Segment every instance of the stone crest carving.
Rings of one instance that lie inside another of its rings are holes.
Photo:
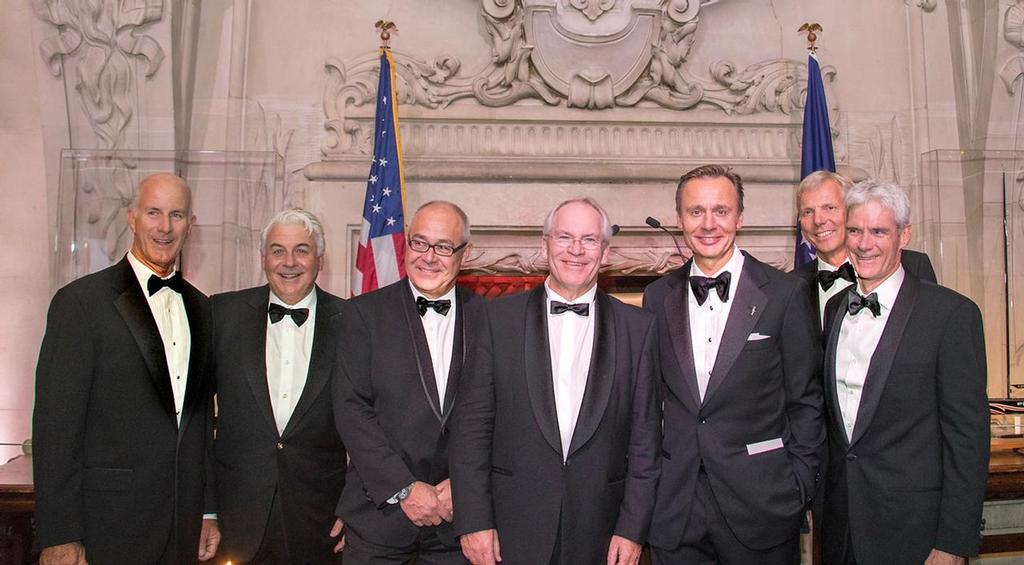
[[[547,105],[596,110],[650,106],[679,110],[701,107],[714,108],[731,115],[766,113],[788,114],[802,108],[806,87],[806,64],[791,59],[771,59],[744,68],[730,61],[717,61],[699,75],[688,68],[687,58],[696,37],[701,7],[712,2],[695,0],[480,0],[480,13],[490,45],[491,62],[476,73],[463,73],[460,59],[446,54],[427,60],[399,51],[393,51],[400,103],[431,109],[444,109],[458,100],[469,99],[484,107],[504,107],[525,99],[539,100]],[[323,99],[328,137],[320,147],[325,156],[366,152],[371,133],[351,118],[352,108],[372,104],[379,70],[375,53],[351,61],[327,60],[328,79]],[[827,83],[834,79],[835,68],[826,67],[822,70]]]

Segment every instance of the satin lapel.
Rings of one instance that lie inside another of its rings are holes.
[[[239,323],[236,329],[238,342],[243,349],[243,367],[241,368],[262,417],[274,435],[278,435],[277,423],[273,411],[269,390],[266,361],[267,331],[268,320],[267,311],[269,304],[269,286],[263,286],[258,291],[247,294],[245,302],[248,308],[239,313]]]
[[[817,280],[817,273],[820,259],[815,258],[812,262],[814,266],[813,274],[810,278],[806,279],[810,289],[811,301],[818,325],[819,330],[823,330],[822,320],[819,314],[821,306],[820,305],[820,286]]]
[[[837,347],[841,328],[845,315],[850,295],[849,291],[845,291],[834,299],[839,306],[831,313],[826,308],[826,316],[832,320],[829,325],[830,329],[826,344],[824,374],[824,383],[826,400],[829,407],[828,416],[832,421],[832,425],[841,432],[844,442],[849,446],[850,439],[847,435],[838,399],[836,387],[836,369]],[[830,301],[830,305],[834,302]]]
[[[453,348],[446,387],[445,398],[442,405],[442,423],[446,422],[451,412],[462,371],[465,366],[467,351],[471,351],[472,344],[468,340],[472,333],[468,330],[471,316],[468,311],[467,304],[470,298],[470,291],[457,286],[456,291],[455,326],[454,331]]]
[[[545,287],[541,285],[530,291],[527,298],[524,333],[524,362],[528,392],[534,416],[543,435],[550,446],[560,455],[562,454],[561,442],[556,413],[548,337],[545,291]]]
[[[602,291],[598,290],[595,297],[596,317],[594,321],[596,325],[591,357],[591,362],[580,410],[570,444],[569,457],[593,436],[601,422],[608,404],[616,372],[616,333],[615,316],[611,299]]]
[[[671,285],[664,302],[665,314],[677,363],[681,371],[684,383],[690,394],[694,407],[699,407],[701,403],[697,381],[692,349],[692,341],[688,317],[688,298],[689,290],[688,275],[691,263],[689,261],[678,271],[681,275],[677,280],[675,285]]]
[[[303,416],[315,402],[327,384],[333,363],[334,347],[334,341],[330,330],[332,318],[337,311],[334,304],[317,285],[317,302],[313,340],[305,384],[291,416],[281,437],[289,436],[301,422]]]
[[[761,264],[747,254],[744,260],[744,264],[723,333],[715,363],[710,376],[704,399],[705,405],[725,379],[741,353],[753,329],[765,309],[768,299],[761,287],[769,282]],[[771,336],[779,341],[783,336]]]
[[[177,429],[177,421],[175,413],[175,406],[166,357],[159,331],[143,292],[126,257],[120,262],[118,271],[113,282],[113,286],[118,295],[114,302],[115,306],[135,340],[159,399],[172,423]]]
[[[399,283],[401,295],[398,299],[402,306],[413,346],[417,368],[423,391],[433,412],[439,421],[442,420],[442,416],[435,377],[431,357],[422,322],[413,297],[412,291],[407,281],[404,279]]]
[[[850,443],[855,444],[869,427],[889,377],[891,368],[907,324],[916,302],[919,280],[908,272],[905,277],[877,346],[871,358],[866,377],[856,421]]]
[[[209,306],[201,303],[206,299],[195,288],[187,284],[182,296],[189,328],[189,355],[187,379],[178,436],[180,440],[192,417],[196,403],[204,388],[205,380],[210,377],[206,373],[208,349],[212,343],[211,330],[209,326]]]

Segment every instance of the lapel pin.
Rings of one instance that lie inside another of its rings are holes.
[[[756,311],[756,305],[754,306],[752,306],[750,314],[752,315],[750,316],[754,316]]]

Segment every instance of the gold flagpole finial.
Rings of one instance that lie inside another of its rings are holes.
[[[798,29],[798,33],[807,32],[808,47],[808,51],[812,53],[816,52],[817,48],[815,44],[818,38],[817,33],[824,31],[820,24],[816,23],[805,23]]]
[[[389,48],[389,42],[392,33],[397,34],[398,29],[395,23],[385,19],[375,22],[375,28],[379,33],[383,48]]]

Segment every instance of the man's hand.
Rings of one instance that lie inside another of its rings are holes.
[[[413,484],[408,497],[399,504],[408,518],[417,526],[436,526],[442,522],[441,505],[435,488],[429,484],[418,481]]]
[[[607,557],[607,565],[638,565],[642,550],[641,545],[623,537],[617,536],[612,536]]]
[[[460,536],[460,542],[464,556],[473,565],[494,565],[502,560],[500,554],[500,546],[496,529],[488,529],[467,534]]]
[[[87,565],[84,547],[80,542],[76,541],[45,548],[40,552],[39,565]]]
[[[451,488],[450,483],[450,479],[446,479],[434,487],[435,488],[441,508],[441,516],[444,521],[449,522],[453,522],[453,510]]]
[[[221,535],[216,519],[203,519],[198,550],[198,557],[199,561],[206,561],[213,558],[216,554],[221,540]]]
[[[339,518],[336,519],[330,531],[329,536],[332,538],[340,538],[333,549],[333,553],[339,553],[345,548],[345,537],[342,533],[344,528],[344,522]]]
[[[925,565],[963,565],[967,562],[965,558],[941,551],[937,549],[932,549],[925,562]]]

